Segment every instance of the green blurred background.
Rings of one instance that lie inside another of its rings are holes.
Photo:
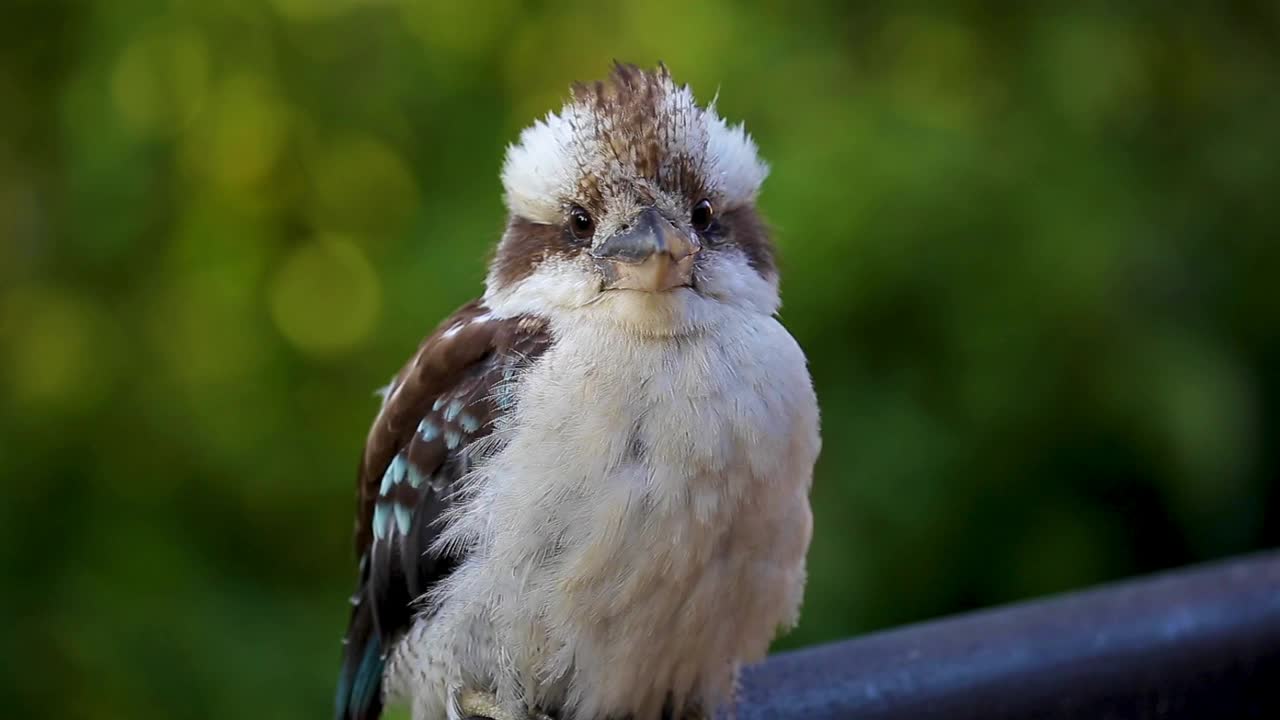
[[[1051,14],[974,2],[875,9],[781,3],[516,3],[443,5],[387,0],[265,0],[84,3],[8,0],[0,14],[0,631],[0,704],[6,717],[111,718],[327,717],[352,580],[353,471],[380,387],[442,315],[479,292],[486,252],[504,224],[497,175],[504,148],[525,124],[558,105],[571,81],[601,77],[614,57],[650,65],[661,59],[732,120],[745,120],[774,169],[762,199],[782,253],[785,321],[808,351],[824,415],[825,447],[814,489],[817,516],[806,613],[785,648],[1280,544],[1280,211],[1280,6],[1276,3],[1074,3]]]

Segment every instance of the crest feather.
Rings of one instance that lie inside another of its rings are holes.
[[[600,81],[572,84],[570,101],[558,112],[550,114],[522,132],[518,142],[509,147],[502,175],[508,207],[512,215],[541,223],[558,223],[569,205],[599,203],[612,187],[653,187],[669,193],[691,197],[713,196],[724,209],[753,202],[768,168],[757,156],[756,147],[741,125],[730,128],[711,105],[700,108],[687,85],[676,83],[665,64],[651,70],[616,61],[609,75]]]

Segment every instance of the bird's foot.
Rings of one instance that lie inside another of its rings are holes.
[[[508,708],[501,705],[493,693],[468,689],[460,691],[457,695],[457,702],[462,720],[555,720],[548,715],[535,709],[528,709],[524,715],[518,715],[510,712]]]

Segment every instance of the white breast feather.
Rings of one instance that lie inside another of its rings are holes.
[[[554,345],[519,382],[517,407],[492,436],[502,449],[469,476],[470,498],[454,517],[443,541],[466,546],[471,556],[436,592],[439,614],[416,625],[392,662],[389,691],[415,695],[415,718],[440,718],[445,691],[469,684],[495,685],[504,703],[562,706],[581,718],[632,713],[638,718],[657,717],[669,690],[677,703],[687,699],[714,705],[730,694],[737,666],[763,657],[778,627],[793,624],[801,602],[811,526],[808,492],[819,447],[817,406],[802,352],[766,308],[718,305],[718,312],[687,310],[700,324],[678,337],[619,331],[620,307],[582,308],[553,317]],[[495,316],[518,310],[528,298],[498,298]],[[777,300],[772,285],[759,291]]]

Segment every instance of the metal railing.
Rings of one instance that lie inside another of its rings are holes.
[[[738,720],[869,720],[1162,719],[1233,720],[1237,718],[1280,720],[1280,550],[1119,583],[1077,593],[914,625],[832,644],[779,654],[745,673],[737,710]]]

